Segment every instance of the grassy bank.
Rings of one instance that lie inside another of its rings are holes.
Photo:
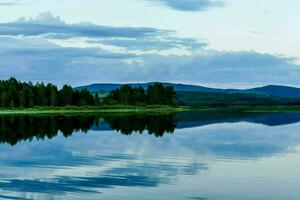
[[[79,113],[77,114],[84,113],[166,113],[179,112],[184,110],[186,109],[182,107],[162,106],[125,106],[118,105],[114,106],[90,106],[78,107],[74,106],[62,107],[43,107],[25,108],[7,109],[9,108],[1,109],[0,110],[0,115],[23,114],[70,114],[75,113],[73,114]]]
[[[87,113],[91,114],[96,113],[149,113],[173,113],[185,111],[189,110],[192,111],[202,112],[217,111],[224,112],[228,111],[250,113],[283,112],[300,112],[300,106],[238,106],[214,107],[200,107],[194,108],[190,107],[168,106],[160,106],[156,105],[150,106],[131,106],[115,105],[113,106],[90,106],[78,107],[74,106],[62,107],[38,107],[30,108],[0,109],[0,115],[26,114],[82,114]]]

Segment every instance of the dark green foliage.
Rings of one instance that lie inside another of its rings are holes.
[[[172,86],[170,86],[164,87],[163,84],[159,83],[155,83],[154,85],[150,85],[146,91],[141,87],[138,87],[134,88],[129,85],[124,85],[119,88],[116,89],[111,91],[104,99],[104,103],[107,104],[133,105],[174,105],[174,101],[176,97],[176,94]]]
[[[96,93],[95,96],[95,105],[100,105],[101,102],[100,101],[99,93]]]
[[[66,106],[71,105],[75,106],[94,105],[95,101],[94,97],[91,93],[86,90],[76,91],[70,86],[66,85],[60,90],[54,85],[50,84],[50,83],[46,85],[42,83],[38,83],[34,85],[31,83],[26,83],[20,82],[13,78],[8,79],[10,80],[0,81],[0,107],[5,108],[27,108],[37,106]]]
[[[79,98],[79,94],[78,97],[73,90],[71,86],[65,85],[64,85],[60,92],[60,104],[63,105],[71,105],[72,103],[72,97],[73,97],[77,96],[75,97]],[[74,99],[73,102],[75,102]]]

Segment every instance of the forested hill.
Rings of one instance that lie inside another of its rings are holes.
[[[163,83],[164,86],[172,86],[177,93],[178,91],[185,92],[197,92],[216,93],[225,94],[223,93],[230,94],[255,94],[260,95],[277,97],[286,98],[300,98],[300,88],[284,86],[272,85],[261,87],[246,89],[242,90],[236,89],[221,89],[205,87],[194,85],[183,84]],[[102,83],[104,84],[95,84],[84,86],[77,87],[74,89],[79,90],[86,89],[91,92],[96,93],[98,92],[103,93],[107,93],[113,90],[122,86],[122,84],[108,84]],[[141,87],[145,89],[150,85],[154,85],[156,83],[151,82],[149,83],[134,83],[129,85],[136,88]]]

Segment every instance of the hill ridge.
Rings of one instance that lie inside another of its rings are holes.
[[[228,89],[214,88],[197,85],[180,83],[160,82],[166,86],[174,86],[175,91],[194,92],[222,93],[230,94],[234,93],[249,94],[257,94],[262,95],[279,97],[288,98],[300,98],[300,88],[289,86],[279,85],[273,84],[257,87],[246,89]],[[90,91],[94,93],[98,92],[107,93],[112,90],[118,88],[125,84],[119,83],[96,83],[87,85],[73,88],[79,90],[86,89]],[[137,87],[142,86],[140,87],[146,88],[151,85],[157,82],[147,82],[145,83],[125,83],[133,87]]]

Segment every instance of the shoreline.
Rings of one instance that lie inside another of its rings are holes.
[[[89,114],[114,113],[172,113],[181,112],[185,110],[187,110],[186,109],[182,107],[162,106],[97,106],[79,107],[71,106],[69,107],[43,107],[27,108],[5,109],[0,109],[0,115],[20,115],[43,114]]]
[[[267,113],[286,112],[284,113],[293,112],[300,112],[300,106],[238,106],[216,107],[196,107],[198,108],[179,106],[125,106],[118,106],[92,106],[78,107],[74,106],[64,107],[45,107],[23,108],[18,108],[12,109],[6,108],[0,109],[0,115],[19,115],[42,114],[94,114],[92,113],[99,114],[104,113],[108,114],[121,113],[163,113],[176,113],[185,111],[204,112],[215,112],[219,111],[226,112],[255,113]]]

